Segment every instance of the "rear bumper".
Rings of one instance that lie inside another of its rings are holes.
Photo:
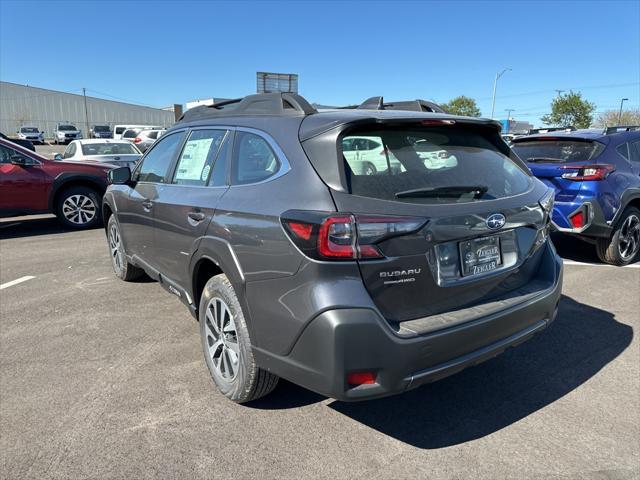
[[[566,233],[588,237],[608,237],[611,233],[611,226],[607,221],[600,205],[595,198],[581,202],[555,202],[552,218],[552,223],[553,229],[559,232]],[[582,212],[586,221],[582,227],[578,228],[574,228],[570,220],[572,216],[578,212]]]
[[[449,328],[410,338],[401,338],[376,311],[362,308],[329,310],[318,315],[301,334],[290,354],[286,356],[274,355],[254,347],[255,357],[261,367],[318,393],[344,401],[364,400],[396,394],[445,377],[497,355],[509,347],[519,344],[545,328],[554,320],[561,293],[562,279],[562,263],[552,246],[548,243],[544,263],[545,275],[551,279],[549,286],[534,297],[500,312]],[[347,382],[347,374],[358,372],[375,372],[377,383],[352,387]]]

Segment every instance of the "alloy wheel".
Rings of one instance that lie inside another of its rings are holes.
[[[216,373],[223,379],[228,382],[233,381],[236,377],[239,369],[240,353],[235,322],[232,313],[226,303],[220,297],[214,297],[209,302],[206,308],[205,326],[207,354],[211,360]]]
[[[124,256],[122,250],[120,237],[117,226],[118,225],[112,224],[109,230],[109,244],[111,255],[112,262],[113,266],[117,273],[121,273],[124,265]]]
[[[637,215],[633,214],[626,218],[620,230],[620,234],[618,240],[618,250],[621,256],[625,260],[632,258],[637,254],[640,247],[640,219]]]
[[[62,206],[62,213],[67,220],[73,224],[82,225],[89,223],[96,217],[96,206],[93,200],[89,196],[81,194],[74,194],[65,199]]]

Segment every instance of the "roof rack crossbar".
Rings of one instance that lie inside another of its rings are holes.
[[[208,106],[204,105],[187,110],[180,118],[177,122],[184,122],[223,116],[262,115],[292,116],[303,115],[309,115],[318,112],[302,96],[291,93],[265,93],[251,95],[241,98],[223,101]]]
[[[529,129],[527,135],[539,134],[540,133],[563,132],[567,132],[576,131],[576,128],[573,126],[567,126],[563,127],[546,127],[531,129]]]
[[[384,102],[383,96],[377,96],[373,97],[370,97],[359,105],[353,105],[341,107],[341,109],[375,110],[392,110],[413,111],[424,112],[447,113],[438,105],[436,103],[420,99],[406,101],[388,102]]]
[[[619,126],[606,127],[605,130],[605,135],[622,132],[640,130],[640,125],[617,125]]]

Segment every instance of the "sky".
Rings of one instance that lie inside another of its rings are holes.
[[[513,118],[538,124],[540,116],[550,111],[550,103],[558,90],[577,91],[597,106],[596,112],[619,108],[621,98],[629,98],[624,107],[640,109],[640,1],[452,1],[284,2],[126,1],[25,1],[0,0],[0,80],[77,93],[85,86],[88,95],[159,107],[210,97],[235,98],[256,92],[256,71],[299,73],[299,92],[310,101],[330,105],[356,104],[371,96],[383,95],[389,101],[421,98],[443,103],[460,94],[475,98],[484,116],[490,116],[493,84],[496,73],[508,68],[497,84],[495,118],[506,118],[506,109],[514,109]]]

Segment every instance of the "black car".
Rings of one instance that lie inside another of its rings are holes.
[[[115,275],[127,281],[146,273],[183,301],[199,322],[205,359],[216,385],[230,399],[243,403],[269,393],[280,376],[327,396],[343,400],[362,400],[403,392],[454,373],[492,357],[547,327],[556,317],[562,282],[562,263],[548,237],[554,192],[536,179],[500,138],[500,124],[489,120],[452,116],[437,112],[395,110],[380,102],[365,101],[364,107],[318,112],[303,98],[292,94],[261,94],[190,110],[150,148],[132,173],[125,167],[113,170],[102,208]],[[384,158],[388,168],[373,171],[361,168],[365,153],[356,151],[346,158],[342,148],[355,138],[374,138],[381,151],[366,150]]]
[[[12,138],[7,137],[6,135],[0,132],[0,138],[14,143],[30,150],[34,152],[36,151],[35,147],[31,141],[29,140],[20,139]]]

